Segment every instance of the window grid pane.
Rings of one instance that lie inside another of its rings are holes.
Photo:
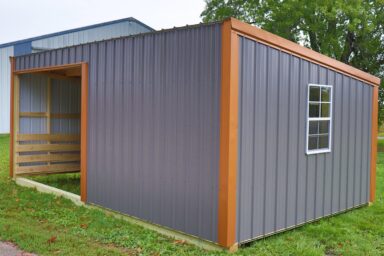
[[[308,88],[308,100],[307,131],[307,152],[310,153],[324,152],[324,150],[330,150],[330,139],[332,112],[332,86],[327,86],[310,84]]]
[[[310,101],[320,101],[320,95],[321,97],[320,88],[316,86],[310,86]]]
[[[322,103],[324,102],[321,103],[320,114],[321,112],[320,116],[323,117],[330,117],[330,103]]]
[[[318,103],[310,103],[309,106],[309,117],[320,117],[320,104]]]

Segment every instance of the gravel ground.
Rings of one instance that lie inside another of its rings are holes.
[[[38,256],[35,254],[33,254],[21,251],[22,250],[18,249],[16,245],[9,242],[0,242],[0,256]]]

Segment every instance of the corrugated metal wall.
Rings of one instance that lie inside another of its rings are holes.
[[[44,75],[20,75],[20,112],[47,112],[47,91],[48,77]],[[80,79],[73,78],[64,80],[52,79],[51,86],[51,113],[80,113]],[[23,134],[38,134],[47,133],[47,122],[46,118],[34,117],[20,117],[20,133]],[[51,119],[51,133],[80,133],[80,120],[76,119],[59,119]]]
[[[18,69],[85,61],[89,62],[88,175],[88,202],[93,203],[125,213],[213,241],[217,240],[218,169],[219,153],[219,136],[221,45],[221,33],[220,24],[194,27],[67,48],[17,58],[16,65]]]
[[[71,114],[80,114],[81,96],[81,80],[78,78],[73,78],[71,79],[52,79],[51,82],[51,104],[52,102],[51,111],[54,114],[60,113]],[[80,134],[80,118],[71,118],[67,119],[63,118],[53,118],[51,121],[51,133],[63,133]]]
[[[369,190],[371,110],[372,87],[361,82],[256,42],[241,37],[240,42],[240,64],[239,147],[237,231],[237,238],[240,242],[313,220],[323,216],[342,211],[369,202]],[[333,85],[333,143],[331,153],[311,155],[306,155],[306,107],[308,83],[325,84]]]
[[[53,49],[82,44],[90,42],[99,41],[114,38],[147,32],[151,31],[142,25],[138,23],[131,21],[125,21],[123,22],[117,23],[98,27],[74,32],[52,37],[34,41],[32,42],[32,46],[33,52],[39,52],[39,49]]]
[[[10,46],[11,47],[0,48],[0,133],[8,133],[10,128],[10,71],[10,62],[9,57],[13,55],[14,47]]]
[[[20,75],[20,112],[46,112],[47,108],[47,85],[48,81],[46,76],[38,75]],[[34,117],[20,117],[20,133],[22,134],[47,133],[47,125],[46,118]]]

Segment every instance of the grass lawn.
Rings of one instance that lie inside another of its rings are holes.
[[[383,139],[379,139],[377,144],[378,150],[378,152],[384,152],[384,140]]]
[[[67,174],[59,174],[51,175],[37,176],[29,177],[29,179],[48,185],[57,188],[70,192],[75,194],[80,195],[80,174],[78,173],[69,173]]]
[[[17,186],[8,176],[8,136],[0,135],[0,240],[11,241],[17,244],[21,249],[41,255],[230,255],[224,252],[208,252],[193,246],[169,239],[156,233],[114,218],[98,210],[77,207],[68,200],[39,193],[34,190]],[[376,203],[370,207],[366,207],[307,225],[297,229],[257,241],[238,251],[236,255],[384,255],[384,153],[378,153],[378,190]],[[49,183],[60,187],[59,181],[52,178]]]

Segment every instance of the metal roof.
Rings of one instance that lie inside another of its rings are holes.
[[[53,33],[35,37],[15,41],[7,43],[1,44],[0,43],[0,48],[2,48],[18,44],[48,38],[61,35],[72,33],[85,30],[96,28],[114,24],[128,21],[136,23],[143,26],[143,27],[147,28],[152,31],[156,31],[155,30],[147,25],[136,19],[132,17],[127,17],[129,18],[125,18],[96,24],[77,28]]]
[[[31,56],[37,54],[43,53],[44,52],[48,52],[57,50],[61,50],[69,48],[76,46],[79,46],[91,44],[96,42],[99,43],[110,41],[118,40],[124,38],[130,38],[142,36],[153,35],[161,33],[169,32],[188,29],[209,26],[222,23],[222,21],[214,21],[210,22],[203,22],[196,24],[170,28],[157,30],[147,26],[152,31],[135,34],[134,34],[111,38],[94,41],[87,42],[74,45],[65,46],[52,49],[47,49],[42,51],[23,54],[14,57]],[[2,45],[0,45],[1,49]]]

